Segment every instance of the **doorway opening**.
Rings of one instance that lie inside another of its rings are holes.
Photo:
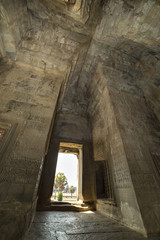
[[[67,153],[63,153],[59,152],[57,161],[57,165],[56,169],[54,186],[53,188],[53,192],[51,200],[55,201],[58,200],[59,192],[62,192],[62,201],[76,202],[77,200],[78,179],[78,168],[77,170],[78,164],[78,159],[76,155],[75,154]]]
[[[84,200],[82,198],[82,144],[60,142],[59,149],[59,154],[58,154],[56,170],[53,189],[51,200],[54,201],[69,202],[74,203],[80,200]]]

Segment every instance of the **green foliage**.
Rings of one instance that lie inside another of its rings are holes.
[[[72,195],[75,191],[75,187],[74,186],[70,186],[69,190],[71,194],[71,198],[72,196]]]
[[[65,177],[64,173],[60,173],[60,172],[56,174],[55,179],[54,188],[59,190],[62,191],[64,190],[66,185],[68,184],[66,176]]]
[[[62,201],[63,197],[63,193],[61,192],[59,192],[57,196],[57,200],[60,201]]]

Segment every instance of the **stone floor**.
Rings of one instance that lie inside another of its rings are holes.
[[[26,235],[25,240],[142,240],[147,239],[139,234],[131,230],[111,219],[104,216],[97,212],[90,212],[92,211],[84,212],[52,212],[37,212],[36,216],[28,234]]]

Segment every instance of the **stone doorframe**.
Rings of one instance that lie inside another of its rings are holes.
[[[77,167],[78,173],[78,183],[77,200],[79,200],[83,201],[82,188],[82,177],[83,161],[83,145],[81,144],[65,142],[60,142],[59,148],[59,152],[64,153],[68,153],[76,155],[78,160],[78,169]]]
[[[83,175],[82,177],[83,167],[83,145],[78,143],[74,143],[61,141],[56,139],[52,139],[49,145],[48,152],[45,158],[42,171],[41,178],[39,186],[38,195],[38,205],[45,205],[49,203],[50,203],[53,190],[54,181],[56,169],[58,154],[59,152],[76,154],[78,159],[78,200],[82,200],[83,202],[82,185],[82,181]]]

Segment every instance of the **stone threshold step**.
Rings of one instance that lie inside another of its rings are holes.
[[[81,204],[77,204],[62,202],[52,202],[48,205],[38,205],[37,207],[37,211],[74,211],[79,212],[86,211],[95,210],[93,205]]]

